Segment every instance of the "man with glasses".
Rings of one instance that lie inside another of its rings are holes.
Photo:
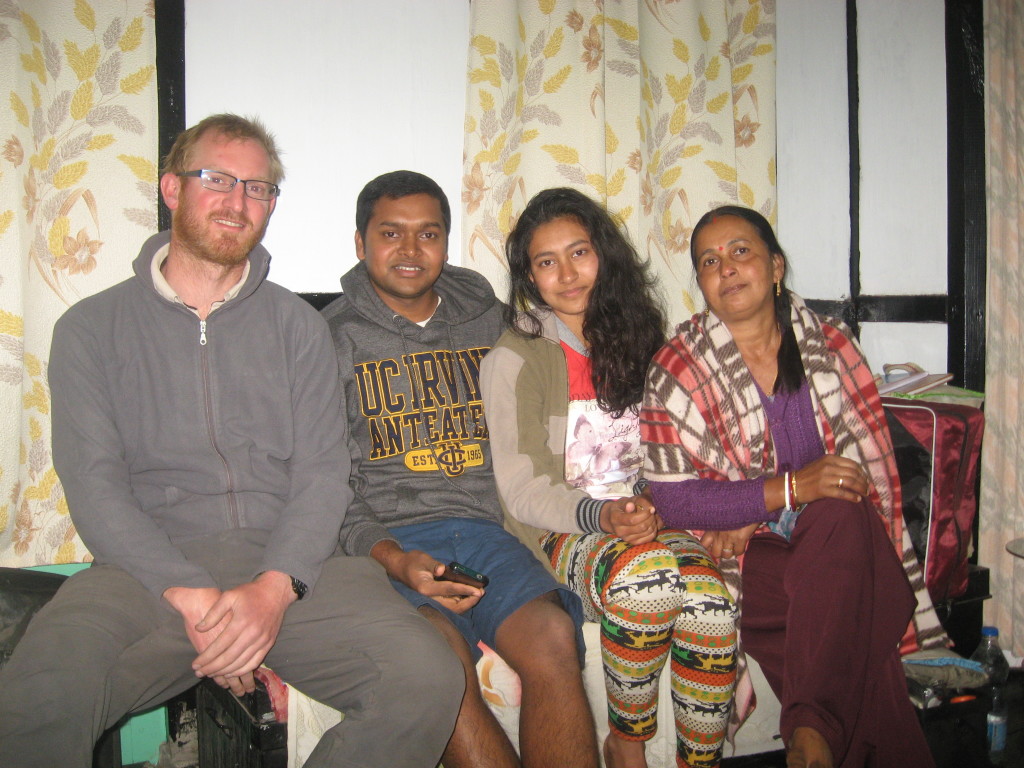
[[[134,277],[72,307],[55,326],[49,373],[53,404],[53,456],[75,526],[96,562],[69,579],[35,619],[0,677],[0,766],[89,768],[96,739],[128,712],[157,705],[207,676],[236,694],[254,691],[254,670],[263,662],[309,696],[344,712],[344,720],[324,736],[306,766],[435,766],[452,730],[464,687],[461,666],[442,639],[392,588],[375,561],[336,554],[338,532],[350,501],[347,432],[332,341],[325,322],[304,301],[266,279],[270,254],[259,244],[276,205],[283,171],[272,136],[257,121],[215,114],[182,134],[168,155],[159,188],[172,214],[172,229],[149,238],[134,262]]]

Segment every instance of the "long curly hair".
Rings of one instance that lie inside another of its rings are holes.
[[[509,274],[509,292],[505,312],[506,323],[521,335],[533,338],[540,336],[541,325],[535,310],[547,306],[532,280],[529,248],[536,228],[562,217],[573,218],[585,229],[598,256],[598,272],[584,317],[583,334],[590,351],[594,387],[600,409],[618,418],[628,409],[637,410],[642,396],[647,369],[653,356],[665,342],[665,316],[647,260],[642,259],[606,208],[573,188],[552,188],[540,192],[531,199],[517,221],[505,245]]]

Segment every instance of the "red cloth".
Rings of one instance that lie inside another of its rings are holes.
[[[560,343],[566,358],[569,395],[569,400],[596,400],[596,391],[593,384],[592,373],[592,363],[590,357],[582,354],[564,342]]]
[[[254,672],[254,677],[265,685],[275,718],[280,723],[286,723],[288,719],[288,691],[286,685],[273,671],[266,667],[259,667]]]
[[[935,765],[909,698],[897,646],[916,604],[913,592],[883,524],[871,504],[825,499],[809,504],[799,518],[790,543],[775,534],[758,534],[749,543],[744,566],[744,602],[740,628],[745,650],[757,660],[782,705],[781,734],[787,744],[796,726],[811,726],[827,739],[838,767],[923,768]]]

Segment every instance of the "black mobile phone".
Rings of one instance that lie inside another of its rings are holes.
[[[438,580],[444,580],[467,585],[478,588],[485,588],[490,581],[487,576],[457,562],[453,561],[445,566],[445,571],[441,576],[435,577]]]

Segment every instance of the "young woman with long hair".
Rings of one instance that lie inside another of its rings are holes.
[[[665,320],[646,265],[606,209],[576,190],[559,187],[536,194],[520,216],[506,244],[510,288],[506,311],[509,328],[483,361],[481,379],[494,466],[507,523],[583,601],[588,620],[600,622],[609,725],[603,753],[608,768],[646,768],[644,743],[657,729],[656,710],[659,674],[670,656],[678,766],[716,766],[720,760],[735,682],[735,607],[714,560],[690,533],[664,528],[641,478],[643,459],[638,414],[649,360],[665,341]]]

